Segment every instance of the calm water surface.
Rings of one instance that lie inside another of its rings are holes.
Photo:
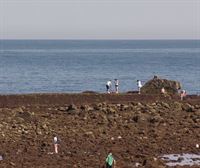
[[[136,90],[136,80],[139,79],[144,83],[156,75],[169,79],[180,81],[185,89],[191,94],[200,93],[200,40],[0,40],[0,94],[51,92],[81,92],[87,90],[105,92],[105,84],[107,80],[117,78],[120,80],[120,91]]]

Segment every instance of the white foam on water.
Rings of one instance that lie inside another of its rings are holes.
[[[162,155],[161,158],[162,160],[166,161],[166,165],[171,167],[174,166],[189,166],[200,165],[200,154],[192,154],[184,153],[182,154],[170,154]]]

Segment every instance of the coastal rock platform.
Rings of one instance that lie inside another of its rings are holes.
[[[145,94],[101,94],[88,92],[80,94],[38,94],[16,95],[0,95],[0,155],[2,159],[0,161],[0,167],[35,168],[104,168],[105,159],[109,151],[112,151],[116,161],[116,168],[132,168],[136,167],[149,168],[166,168],[167,166],[164,160],[160,156],[167,154],[174,154],[191,153],[195,154],[200,153],[200,148],[195,144],[200,144],[200,96],[192,95],[187,96],[182,102],[177,95],[170,97],[165,97],[161,95]],[[53,135],[55,134],[60,138],[59,153],[55,154],[53,148]],[[178,168],[187,168],[188,166],[175,166]],[[195,168],[200,167],[199,165],[194,165],[190,168]]]

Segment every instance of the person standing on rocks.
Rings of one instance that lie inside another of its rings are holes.
[[[186,91],[184,90],[182,90],[180,94],[181,100],[185,99],[183,98],[186,97]]]
[[[141,91],[142,84],[140,80],[137,80],[138,93],[139,95],[140,93],[140,89]]]
[[[110,79],[109,81],[107,81],[106,85],[107,93],[110,93],[111,91],[111,89],[112,83]]]
[[[106,160],[106,168],[115,168],[116,161],[115,161],[111,152],[110,152],[107,157]]]
[[[119,93],[119,80],[118,79],[114,79],[115,87],[115,93]]]
[[[58,151],[59,139],[58,138],[55,134],[53,140],[54,146],[54,150],[57,155]]]

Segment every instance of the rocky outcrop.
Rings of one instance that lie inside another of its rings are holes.
[[[180,82],[171,80],[163,79],[159,78],[156,76],[154,76],[154,78],[146,83],[141,89],[141,93],[150,94],[161,94],[161,89],[164,88],[167,94],[177,94],[179,89],[181,89],[181,85]]]

